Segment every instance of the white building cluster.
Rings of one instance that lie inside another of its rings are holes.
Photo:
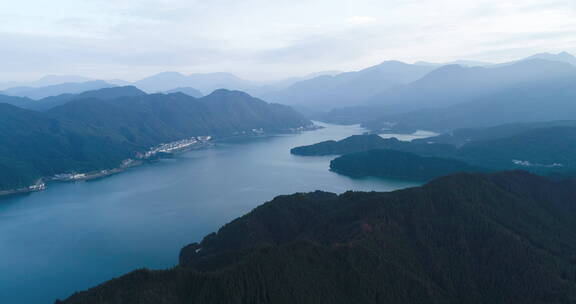
[[[188,139],[167,143],[163,143],[159,145],[152,148],[144,153],[138,153],[136,156],[137,159],[148,159],[155,156],[160,153],[173,153],[187,149],[194,145],[207,142],[207,141],[211,140],[212,136],[201,136],[197,137],[193,137]]]

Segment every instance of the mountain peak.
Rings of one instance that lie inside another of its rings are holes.
[[[35,81],[29,85],[36,87],[56,85],[66,83],[80,83],[92,81],[95,79],[76,75],[56,75],[50,74],[52,75],[46,75]]]
[[[120,87],[115,87],[105,88],[89,91],[84,92],[72,98],[76,100],[81,99],[90,99],[107,100],[111,100],[124,97],[132,97],[143,96],[147,94],[134,86],[122,86]]]
[[[212,97],[222,97],[227,96],[225,97],[233,96],[237,96],[248,97],[252,98],[253,97],[243,91],[235,90],[231,90],[222,88],[220,89],[215,90],[210,94],[207,96]]]
[[[533,55],[524,59],[523,61],[526,60],[539,59],[544,60],[561,62],[568,63],[574,65],[576,65],[576,57],[573,55],[565,51],[557,54],[549,53],[541,53]]]
[[[164,72],[158,73],[149,77],[149,78],[154,77],[185,77],[187,76],[179,72],[171,71],[166,71]]]

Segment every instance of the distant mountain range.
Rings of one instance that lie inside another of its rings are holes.
[[[405,86],[394,88],[383,92],[372,97],[369,102],[380,105],[391,104],[416,105],[424,107],[435,107],[461,103],[492,94],[500,90],[523,83],[543,81],[548,81],[552,79],[576,78],[576,67],[563,63],[537,59],[532,59],[497,68],[465,67],[458,65],[443,66],[431,72],[424,77]]]
[[[17,106],[24,109],[39,111],[45,111],[50,109],[67,103],[76,99],[94,98],[103,99],[112,99],[121,97],[136,96],[141,96],[147,94],[133,86],[119,87],[112,86],[104,89],[87,91],[77,94],[67,93],[35,100],[25,97],[18,97],[2,95],[0,93],[0,103],[5,103]]]
[[[0,94],[12,96],[25,97],[36,100],[48,97],[64,94],[75,94],[98,89],[111,87],[115,86],[104,81],[97,80],[93,81],[74,83],[76,82],[58,84],[41,87],[13,87],[0,92]]]
[[[147,92],[153,93],[157,92],[168,91],[180,87],[191,87],[198,90],[204,94],[208,94],[217,89],[223,88],[246,91],[256,86],[256,85],[251,82],[241,79],[229,73],[217,73],[195,74],[186,75],[176,72],[163,72],[134,82],[135,86]]]
[[[477,67],[488,66],[493,65],[493,63],[480,61],[462,60],[455,60],[457,61],[452,61],[444,63],[435,63],[431,62],[421,61],[414,63],[417,65],[421,65],[436,66],[438,67],[446,65],[459,65],[467,67]]]
[[[387,193],[371,192],[349,192],[339,195],[321,192],[280,196],[233,221],[206,237],[201,242],[188,245],[180,252],[180,264],[168,270],[138,270],[55,303],[69,304],[238,303],[329,303],[338,304],[417,303],[430,304],[451,303],[534,304],[571,303],[576,302],[576,181],[570,180],[557,182],[520,171],[491,174],[460,174],[437,179],[424,186]]]
[[[525,59],[523,60],[539,59],[551,61],[555,61],[567,63],[576,66],[576,56],[573,55],[567,52],[562,52],[557,54],[547,53],[542,53],[536,54]]]
[[[555,79],[517,84],[482,97],[445,107],[430,108],[398,114],[382,115],[376,119],[372,117],[363,124],[368,128],[374,130],[388,130],[407,131],[420,129],[437,131],[441,133],[458,128],[466,128],[489,127],[507,123],[536,122],[559,120],[572,120],[576,114],[576,76],[562,79]]]
[[[131,84],[149,93],[183,91],[184,87],[191,96],[200,97],[220,88],[241,90],[268,101],[291,105],[315,119],[338,123],[366,123],[394,114],[403,113],[430,108],[436,108],[472,102],[524,84],[539,85],[543,83],[576,77],[576,58],[567,52],[557,54],[543,53],[506,63],[492,64],[485,62],[460,60],[447,63],[435,63],[419,62],[415,64],[409,64],[396,61],[388,61],[359,71],[342,73],[330,71],[265,83],[245,80],[229,73],[203,73],[183,74],[175,72],[165,72],[150,76]],[[0,94],[38,99],[64,94],[75,94],[88,90],[118,85],[125,86],[127,82],[119,80],[96,81],[82,76],[56,76],[52,75],[28,84],[4,89]]]
[[[418,80],[406,85],[388,89],[376,95],[361,106],[336,109],[314,118],[329,122],[340,123],[362,123],[372,129],[408,129],[414,127],[423,129],[440,130],[467,127],[483,127],[511,122],[562,120],[576,114],[570,101],[572,89],[576,83],[576,66],[563,62],[540,59],[528,59],[505,65],[489,67],[474,67],[470,68],[454,65],[440,67]]]
[[[271,92],[262,96],[264,99],[285,104],[296,105],[317,110],[328,110],[336,107],[358,105],[365,101],[374,95],[386,89],[412,82],[420,78],[436,68],[435,66],[419,65],[408,64],[397,61],[388,61],[375,66],[356,72],[343,73],[332,76],[321,76],[308,80],[298,82],[283,90],[275,92]]]
[[[61,104],[41,113],[23,109],[4,103],[0,103],[0,192],[30,186],[37,182],[40,178],[62,173],[81,173],[116,168],[126,159],[133,158],[137,152],[144,152],[157,145],[198,136],[211,136],[222,137],[291,132],[313,125],[310,121],[287,106],[267,103],[239,91],[218,90],[207,96],[199,99],[181,93],[148,95],[134,87],[114,87],[78,94],[55,97],[52,101]]]
[[[189,87],[177,87],[179,88],[172,89],[165,92],[163,92],[167,94],[176,93],[182,93],[192,97],[199,98],[203,97],[204,95],[199,91],[193,88]]]

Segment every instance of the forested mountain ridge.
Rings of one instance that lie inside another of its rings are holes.
[[[386,193],[349,192],[339,195],[321,192],[281,196],[222,227],[218,232],[208,235],[201,243],[188,245],[181,251],[179,267],[164,271],[140,270],[75,295],[60,303],[94,304],[167,303],[321,303],[571,303],[576,301],[576,184],[574,179],[556,182],[520,171],[491,174],[462,174],[440,178],[422,187]]]
[[[451,173],[463,171],[492,171],[521,169],[540,174],[547,175],[576,176],[576,163],[573,157],[576,153],[576,121],[556,121],[539,123],[510,124],[484,129],[461,129],[434,137],[416,140],[410,142],[400,141],[395,138],[385,139],[376,134],[351,136],[340,141],[327,141],[307,146],[297,147],[291,150],[292,154],[305,156],[344,155],[331,162],[331,169],[339,173],[357,177],[372,176],[390,178],[425,180]]]
[[[124,159],[130,157],[131,151],[135,151],[139,148],[125,141],[117,134],[109,133],[103,134],[97,130],[81,122],[66,121],[48,117],[44,114],[22,109],[6,104],[0,104],[0,165],[3,169],[0,173],[0,191],[4,191],[29,186],[37,182],[40,178],[69,171],[89,171],[116,167]]]
[[[330,169],[335,172],[354,177],[378,177],[402,180],[428,181],[441,176],[462,172],[488,172],[489,170],[469,164],[461,160],[449,156],[437,157],[421,156],[413,153],[401,151],[384,149],[373,149],[354,153],[346,154],[335,159],[330,162]]]
[[[292,148],[290,152],[295,155],[306,156],[314,156],[337,155],[360,152],[376,149],[384,149],[401,151],[430,156],[444,156],[455,155],[457,151],[456,147],[450,144],[438,143],[416,142],[411,142],[401,141],[396,138],[383,138],[376,134],[368,134],[364,135],[354,135],[339,141],[330,140],[311,145]]]
[[[85,93],[45,112],[34,112],[6,104],[1,104],[0,139],[2,146],[0,150],[0,166],[5,169],[0,172],[0,191],[30,186],[40,178],[62,173],[83,172],[116,168],[125,160],[156,145],[199,136],[211,136],[222,137],[292,132],[312,126],[311,122],[287,106],[267,103],[241,92],[221,90],[203,98],[197,99],[181,93],[148,95],[132,87],[121,87]]]

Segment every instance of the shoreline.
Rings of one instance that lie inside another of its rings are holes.
[[[318,125],[314,125],[304,126],[297,128],[288,129],[281,132],[266,133],[263,129],[253,129],[248,132],[244,131],[234,135],[220,138],[211,136],[199,136],[159,145],[151,148],[144,153],[136,152],[136,157],[124,160],[119,167],[115,168],[79,173],[74,172],[70,173],[57,174],[53,176],[46,176],[41,178],[33,185],[25,187],[0,191],[0,200],[7,197],[29,194],[46,190],[49,183],[63,183],[87,181],[95,180],[111,176],[122,173],[131,168],[138,167],[148,163],[168,158],[193,150],[204,148],[212,145],[218,142],[240,138],[249,138],[271,136],[282,134],[294,134],[306,131],[312,131],[324,128]]]
[[[196,138],[197,140],[191,144],[189,139],[159,145],[150,149],[143,154],[138,152],[136,159],[127,159],[121,162],[120,167],[80,173],[67,173],[50,176],[42,177],[33,185],[16,189],[4,190],[0,191],[0,199],[12,196],[29,194],[46,190],[51,183],[64,183],[88,181],[109,177],[126,171],[131,168],[137,167],[156,161],[193,150],[203,148],[211,145],[212,136],[203,136],[201,141]],[[186,141],[187,145],[181,146],[174,145]]]

